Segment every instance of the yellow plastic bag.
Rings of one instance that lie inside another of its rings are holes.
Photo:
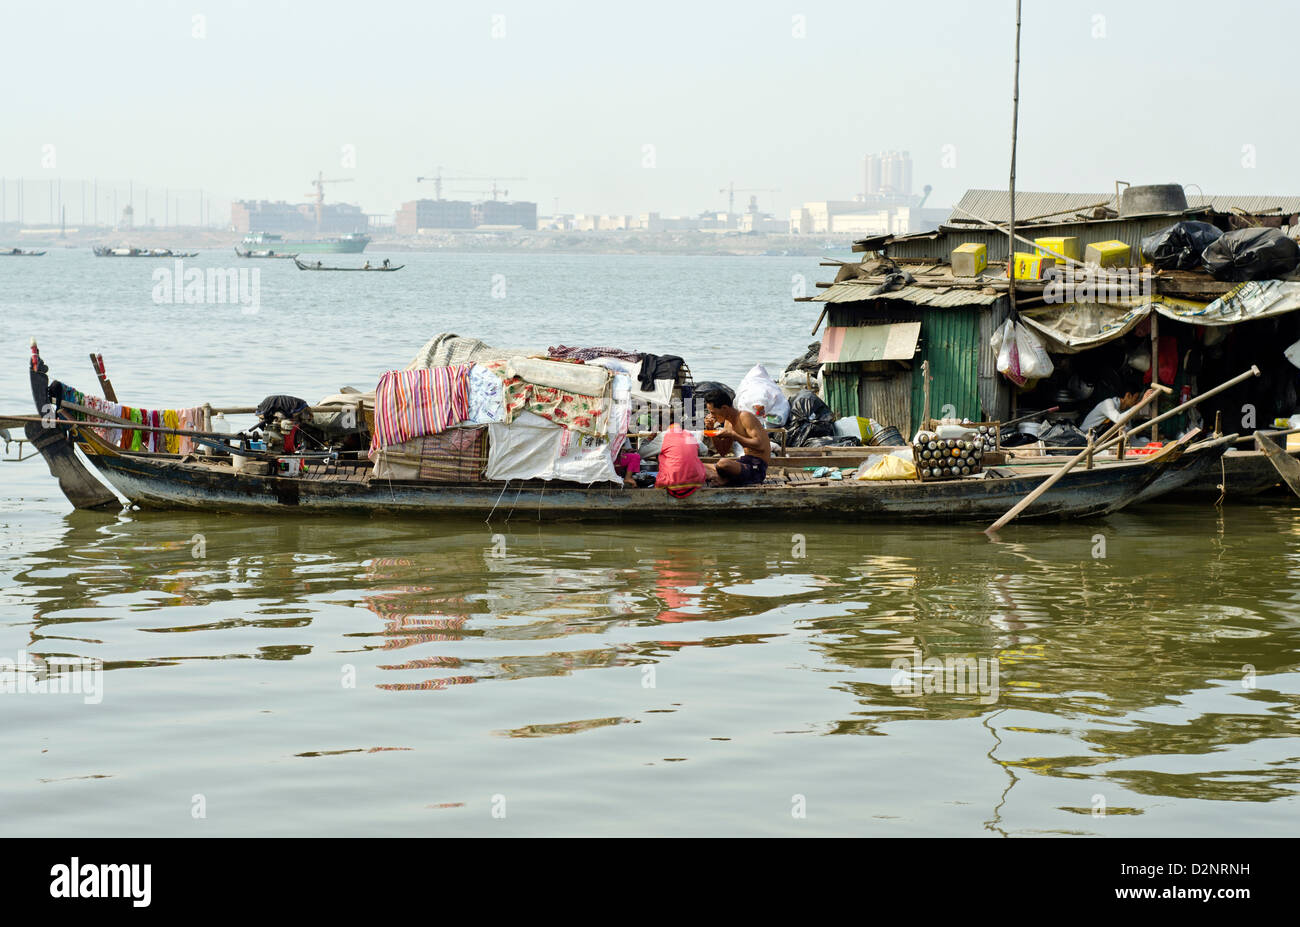
[[[892,454],[887,454],[864,472],[860,471],[856,478],[860,480],[916,480],[918,475],[914,464]]]

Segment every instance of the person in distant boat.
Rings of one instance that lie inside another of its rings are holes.
[[[705,465],[711,483],[734,487],[760,484],[765,480],[771,457],[771,443],[766,428],[753,413],[736,409],[732,404],[732,399],[722,390],[709,390],[702,394],[706,412],[705,427],[718,429],[713,441],[720,458],[716,465]],[[737,443],[746,452],[740,457],[728,456]]]
[[[318,269],[322,266],[322,262],[318,260],[315,265]]]
[[[390,263],[390,259],[384,259],[383,263],[383,267],[385,268],[389,267]]]
[[[364,265],[363,269],[369,270],[371,267],[370,262],[367,260]]]

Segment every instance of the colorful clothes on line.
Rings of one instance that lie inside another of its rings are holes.
[[[163,427],[171,429],[178,429],[180,426],[178,414],[176,410],[164,410],[162,413]],[[179,452],[179,446],[180,436],[168,433],[164,435],[165,445],[165,452],[171,454],[175,454]]]
[[[607,420],[606,414],[609,404],[608,398],[586,396],[530,383],[517,376],[505,376],[503,372],[509,362],[488,362],[484,366],[502,376],[505,405],[504,423],[513,422],[518,415],[525,411],[532,412],[557,424],[587,434],[604,436]]]
[[[413,438],[438,433],[464,421],[469,415],[469,365],[450,366],[387,372],[383,375],[376,390],[374,426],[369,454],[372,458],[382,448],[403,443]]]
[[[632,362],[640,362],[641,354],[612,348],[594,347],[576,347],[560,345],[548,348],[548,355],[552,358],[558,358],[576,360],[585,362],[602,357],[613,357]]]

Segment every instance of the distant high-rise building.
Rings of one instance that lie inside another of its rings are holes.
[[[909,151],[888,151],[865,156],[864,162],[864,180],[865,194],[868,199],[878,196],[893,196],[910,197],[912,189],[912,164]]]

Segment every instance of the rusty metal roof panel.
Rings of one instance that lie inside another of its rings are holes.
[[[844,303],[868,301],[877,299],[901,300],[913,305],[937,308],[949,308],[965,306],[991,306],[1001,297],[999,293],[988,293],[981,289],[972,288],[905,286],[899,289],[870,296],[877,284],[853,283],[841,283],[832,286],[812,300],[830,303]]]

